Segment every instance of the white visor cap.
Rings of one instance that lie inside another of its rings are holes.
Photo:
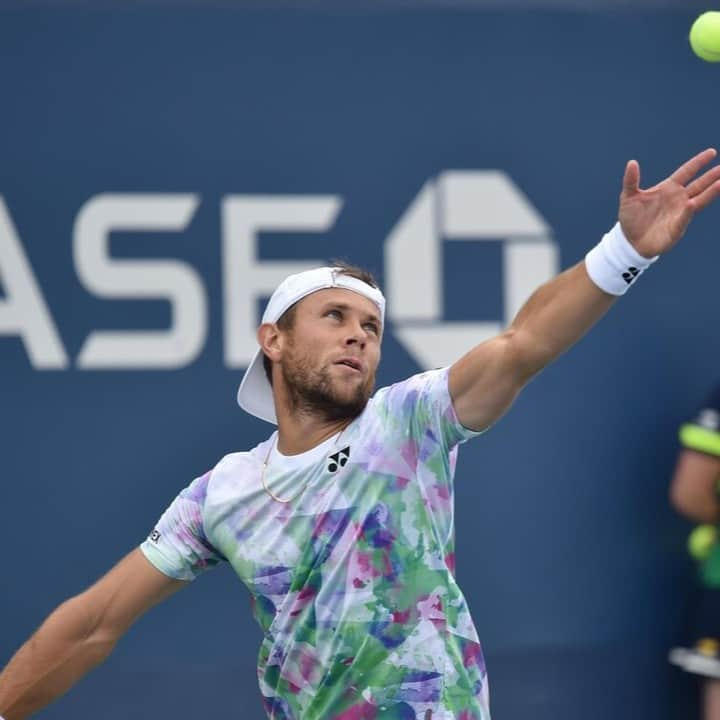
[[[263,314],[261,324],[274,323],[294,304],[311,293],[328,288],[340,288],[353,291],[369,299],[378,307],[383,325],[385,312],[385,299],[381,291],[354,277],[344,274],[340,268],[322,267],[288,276],[277,288],[272,295]],[[277,424],[272,388],[264,370],[262,349],[259,348],[244,375],[238,390],[237,401],[241,408],[252,415],[273,424]]]

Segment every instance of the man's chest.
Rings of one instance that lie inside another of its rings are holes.
[[[363,448],[343,445],[302,473],[270,470],[264,477],[259,470],[236,485],[236,494],[219,492],[206,503],[205,525],[212,543],[221,551],[253,594],[279,596],[313,582],[312,577],[322,575],[323,584],[333,582],[340,594],[353,587],[356,591],[397,574],[398,568],[406,567],[429,553],[442,557],[442,543],[434,530],[433,503],[443,498],[428,498],[411,465],[397,454],[387,458]]]

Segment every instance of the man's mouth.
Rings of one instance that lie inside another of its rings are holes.
[[[338,361],[334,364],[344,365],[358,372],[362,372],[362,363],[354,358],[343,358]]]

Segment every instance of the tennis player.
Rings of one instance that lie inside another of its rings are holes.
[[[252,450],[230,454],[179,494],[144,542],[90,588],[59,606],[9,663],[0,676],[0,713],[8,720],[23,720],[62,694],[106,656],[139,616],[216,564],[228,561],[252,594],[255,614],[264,634],[258,660],[259,685],[267,717],[279,720],[488,719],[488,680],[478,637],[463,594],[454,579],[453,480],[458,445],[491,426],[509,407],[526,383],[585,333],[658,257],[676,245],[694,214],[720,195],[720,165],[704,171],[717,152],[710,148],[690,160],[657,186],[641,191],[639,164],[630,160],[625,171],[618,223],[582,261],[536,291],[506,331],[474,348],[448,368],[423,373],[372,394],[384,327],[385,299],[368,273],[349,267],[319,268],[286,278],[272,295],[258,331],[259,349],[240,386],[237,400],[246,411],[277,426],[277,431]]]

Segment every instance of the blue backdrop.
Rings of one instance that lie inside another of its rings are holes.
[[[0,189],[6,216],[0,265],[0,312],[30,286],[8,259],[8,247],[22,252],[46,311],[66,366],[42,369],[7,322],[0,336],[0,447],[3,469],[0,534],[5,560],[0,582],[0,666],[58,603],[89,585],[143,538],[178,491],[228,452],[253,446],[271,427],[242,414],[233,398],[243,367],[227,360],[226,301],[223,204],[236,195],[334,196],[339,210],[322,232],[259,232],[257,264],[343,257],[370,267],[388,284],[387,237],[427,182],[449,171],[502,171],[544,221],[561,269],[576,263],[614,222],[622,172],[631,156],[640,161],[645,184],[657,182],[688,156],[720,141],[717,125],[719,68],[694,59],[686,42],[692,11],[599,12],[443,10],[269,10],[176,8],[111,10],[0,10]],[[458,573],[487,653],[493,713],[505,719],[685,717],[693,686],[666,665],[666,651],[681,636],[691,571],[682,549],[687,526],[668,509],[667,489],[676,450],[676,427],[716,378],[720,338],[714,328],[720,211],[714,207],[694,223],[685,241],[653,268],[588,337],[530,384],[509,414],[492,431],[462,448],[457,476]],[[57,720],[76,718],[262,717],[254,670],[259,634],[250,616],[247,593],[226,567],[214,571],[140,620],[105,664],[40,716]],[[110,299],[88,289],[72,255],[82,209],[102,194],[191,194],[196,208],[177,231],[112,232],[109,251],[114,259],[163,258],[183,263],[208,302],[195,356],[166,368],[84,369],[77,358],[90,333],[107,330],[166,330],[175,320],[167,299]],[[441,321],[503,322],[502,237],[495,243],[442,243]],[[379,379],[382,385],[418,371],[422,362],[399,337],[390,318]],[[410,252],[399,275],[412,278],[417,258]]]

